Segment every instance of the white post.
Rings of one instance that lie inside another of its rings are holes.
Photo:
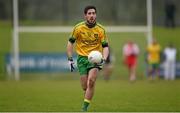
[[[19,27],[18,23],[19,25],[18,20],[18,0],[13,0],[13,64],[14,70],[15,80],[19,81],[18,80],[20,79],[19,66],[19,36],[18,25]]]
[[[152,0],[146,0],[147,6],[146,4],[147,8],[147,41],[149,45],[152,41],[152,36],[153,38],[152,34],[153,30],[152,32]]]

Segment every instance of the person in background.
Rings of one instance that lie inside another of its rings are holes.
[[[130,41],[124,45],[123,48],[123,60],[124,64],[128,67],[129,75],[129,79],[131,82],[136,80],[136,74],[137,62],[137,58],[139,53],[139,49],[138,45],[131,41]]]
[[[113,67],[113,63],[115,59],[112,52],[112,50],[109,46],[109,54],[106,61],[105,62],[103,66],[103,70],[102,73],[103,71],[103,76],[105,81],[109,81],[111,75],[113,71],[114,65]]]
[[[165,59],[164,62],[164,79],[167,80],[174,80],[175,78],[176,73],[175,75],[176,66],[176,55],[177,51],[176,53],[176,48],[174,47],[172,43],[170,43],[164,50]]]
[[[154,39],[153,39],[151,44],[149,44],[147,48],[147,52],[145,53],[147,53],[146,57],[147,55],[148,70],[148,76],[149,80],[154,80],[156,75],[158,78],[159,76],[159,69],[161,54],[161,47],[159,43]]]

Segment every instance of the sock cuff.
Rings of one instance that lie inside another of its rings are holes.
[[[86,99],[84,99],[84,102],[90,103],[90,100]]]

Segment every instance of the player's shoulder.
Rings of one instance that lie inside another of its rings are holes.
[[[73,27],[75,28],[79,28],[85,25],[85,21],[83,21],[78,23]]]
[[[98,28],[103,30],[104,32],[105,30],[105,28],[102,24],[98,23],[96,24]]]

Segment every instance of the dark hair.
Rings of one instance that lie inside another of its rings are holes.
[[[94,9],[95,11],[95,13],[96,11],[97,13],[96,8],[95,6],[86,6],[84,9],[84,14],[88,14],[87,13],[89,9]]]

